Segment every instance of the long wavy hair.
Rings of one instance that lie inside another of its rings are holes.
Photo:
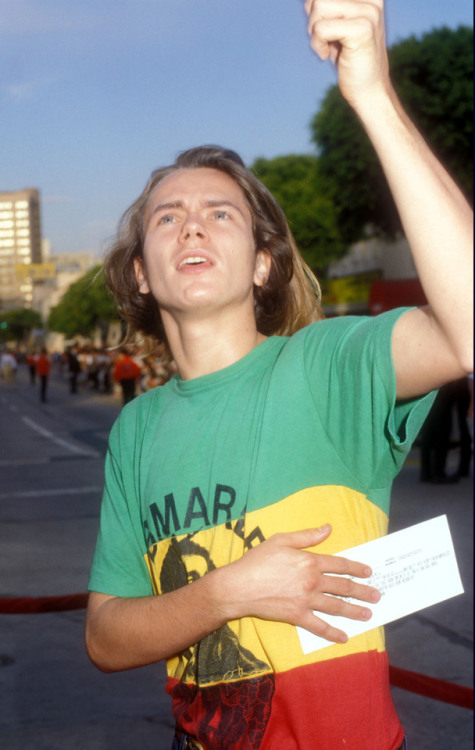
[[[106,255],[103,268],[106,282],[113,295],[118,311],[128,325],[124,343],[132,341],[137,332],[149,340],[168,345],[157,302],[151,293],[145,294],[140,292],[135,272],[135,259],[142,261],[145,230],[144,217],[151,194],[163,179],[177,170],[201,168],[210,168],[224,172],[234,180],[243,191],[252,215],[256,252],[264,248],[271,257],[271,267],[267,282],[262,286],[254,286],[254,304],[257,330],[264,335],[290,335],[301,328],[324,317],[321,307],[321,290],[317,279],[299,253],[282,209],[269,191],[245,165],[237,152],[217,146],[201,146],[182,152],[172,165],[155,170],[151,175],[142,193],[123,215],[120,221],[116,238]]]

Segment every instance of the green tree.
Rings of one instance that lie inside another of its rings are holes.
[[[49,330],[60,332],[71,338],[77,335],[90,336],[99,325],[103,333],[108,322],[119,319],[111,294],[105,284],[102,267],[98,265],[89,271],[77,281],[71,285],[58,304],[50,312],[48,323]]]
[[[269,159],[259,158],[252,164],[251,169],[277,199],[285,214],[300,251],[309,265],[321,273],[325,268],[330,260],[341,257],[345,250],[338,228],[332,201],[325,192],[320,175],[318,161],[314,155],[288,155]]]
[[[389,51],[392,81],[405,108],[432,148],[470,199],[473,194],[473,30],[467,27],[451,30],[444,27],[417,38],[413,36],[393,46]],[[360,238],[368,227],[373,232],[394,236],[401,228],[398,215],[386,181],[374,151],[358,120],[335,86],[328,91],[321,108],[312,121],[312,139],[318,148],[320,173],[337,212],[340,229],[346,243]]]
[[[41,315],[36,311],[30,309],[17,308],[0,312],[0,342],[14,341],[20,343],[27,340],[32,330],[42,327],[42,322]]]

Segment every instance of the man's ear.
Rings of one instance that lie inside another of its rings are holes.
[[[261,287],[265,285],[269,276],[272,262],[270,253],[266,250],[259,250],[256,255],[256,260],[254,276],[254,285]]]
[[[134,258],[134,267],[136,278],[139,288],[139,293],[146,294],[150,292],[150,289],[143,268],[142,260],[138,258]]]

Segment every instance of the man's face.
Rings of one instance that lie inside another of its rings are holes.
[[[235,310],[253,308],[253,284],[262,285],[266,281],[270,264],[269,256],[264,252],[256,253],[252,225],[252,216],[241,188],[225,173],[208,168],[178,170],[162,180],[150,197],[144,219],[145,237],[142,263],[136,262],[137,279],[142,293],[152,292],[162,312],[167,312],[176,319],[191,312],[206,314],[220,309]]]

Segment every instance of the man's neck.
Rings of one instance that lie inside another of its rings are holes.
[[[163,314],[163,320],[170,348],[179,373],[183,380],[188,380],[218,371],[233,364],[245,356],[267,338],[257,331],[254,315],[245,321],[230,317],[207,319],[189,319],[179,323]]]

